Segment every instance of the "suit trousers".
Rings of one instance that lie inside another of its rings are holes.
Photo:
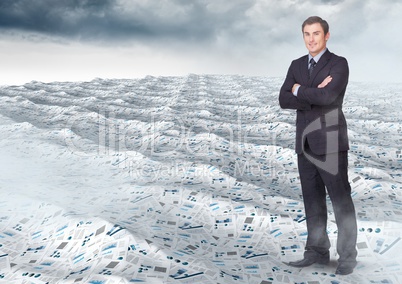
[[[305,209],[308,236],[304,254],[305,257],[321,255],[328,253],[330,247],[330,243],[327,232],[327,214],[326,189],[331,200],[337,226],[338,230],[337,241],[337,252],[339,256],[338,263],[344,262],[351,265],[356,265],[357,249],[356,251],[357,231],[356,215],[351,193],[351,188],[348,179],[348,152],[345,151],[323,155],[324,156],[313,154],[307,144],[304,152],[298,155],[298,166],[302,189],[303,198]],[[314,159],[330,162],[331,161],[338,161],[338,169],[336,174],[330,173],[321,168],[318,163],[314,163]]]

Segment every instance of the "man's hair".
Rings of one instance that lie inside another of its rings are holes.
[[[319,23],[323,29],[324,31],[324,35],[326,35],[329,31],[329,26],[327,22],[321,18],[317,16],[311,16],[304,21],[302,25],[302,32],[304,31],[304,27],[307,25],[311,25],[317,23]]]

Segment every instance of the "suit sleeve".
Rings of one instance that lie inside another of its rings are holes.
[[[305,101],[300,100],[298,97],[293,95],[292,90],[293,85],[296,83],[295,77],[293,73],[293,71],[295,67],[294,60],[288,70],[286,78],[280,90],[279,99],[279,103],[281,108],[285,109],[308,110],[312,109],[311,108],[311,104]]]
[[[344,91],[348,83],[349,71],[347,60],[343,57],[339,57],[333,64],[331,67],[329,75],[333,76],[332,77],[332,81],[325,87],[323,88],[300,86],[297,97],[302,101],[307,103],[311,105],[321,105],[319,106],[331,105]]]

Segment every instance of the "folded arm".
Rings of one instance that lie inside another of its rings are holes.
[[[293,74],[292,69],[292,64],[289,68],[286,78],[280,90],[279,99],[279,103],[281,108],[287,109],[306,110],[310,110],[311,108],[311,104],[305,101],[300,100],[297,96],[293,95],[293,86],[297,83]]]
[[[316,87],[299,86],[297,96],[300,101],[305,102],[312,105],[330,105],[342,94],[345,89],[348,82],[349,73],[348,64],[345,58],[340,57],[338,61],[334,63],[330,70],[330,78],[325,78],[323,82]]]

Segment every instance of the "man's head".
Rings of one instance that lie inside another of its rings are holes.
[[[302,30],[305,44],[311,55],[314,56],[318,54],[326,48],[326,43],[330,36],[329,30],[329,26],[327,22],[321,18],[316,16],[312,16],[305,20],[302,25]]]

